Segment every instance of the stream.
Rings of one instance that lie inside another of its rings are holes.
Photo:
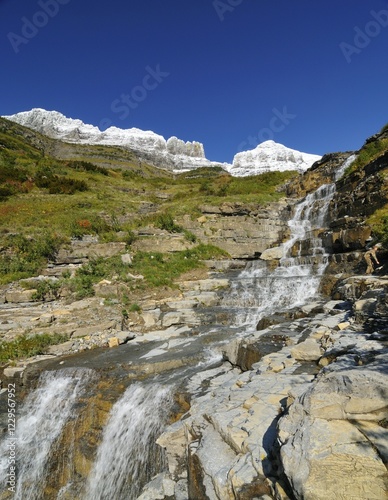
[[[72,356],[42,362],[32,367],[29,376],[33,388],[18,408],[15,438],[17,454],[15,491],[10,491],[7,481],[9,439],[5,435],[0,443],[1,499],[13,498],[19,500],[58,499],[87,500],[137,499],[144,485],[157,473],[166,469],[165,453],[155,442],[165,426],[185,412],[185,404],[175,395],[188,393],[187,385],[192,376],[204,370],[221,365],[223,361],[219,347],[238,337],[242,338],[255,329],[259,320],[266,316],[302,305],[317,297],[320,281],[329,261],[318,235],[325,227],[329,204],[335,194],[335,183],[322,186],[295,206],[293,216],[289,223],[290,237],[282,246],[282,255],[277,268],[269,270],[265,261],[260,260],[249,262],[243,271],[233,276],[231,288],[224,294],[218,309],[233,318],[230,325],[213,324],[193,331],[185,327],[173,337],[145,342],[132,341],[116,349],[97,349]],[[350,157],[337,174],[337,179],[354,158]]]

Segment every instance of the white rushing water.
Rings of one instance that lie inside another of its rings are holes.
[[[15,434],[17,463],[17,477],[16,490],[13,496],[14,500],[36,500],[44,498],[44,489],[50,457],[56,442],[65,425],[72,416],[74,407],[91,379],[94,371],[86,369],[70,369],[56,372],[45,372],[41,375],[38,386],[26,399],[17,420],[17,425]],[[6,476],[8,459],[7,440],[0,445],[0,461],[1,485],[6,491],[7,487],[4,480]]]
[[[266,262],[258,261],[253,263],[240,273],[229,295],[224,302],[225,305],[238,307],[235,322],[236,326],[244,326],[248,328],[255,328],[257,323],[263,316],[300,306],[310,299],[317,295],[321,278],[328,264],[328,257],[325,253],[321,240],[317,234],[326,227],[329,207],[336,191],[336,181],[340,179],[346,169],[354,160],[356,156],[350,156],[336,173],[334,183],[320,186],[315,192],[309,194],[295,206],[294,216],[287,222],[290,229],[290,239],[282,245],[283,255],[279,262],[279,266],[272,271],[268,270]]]
[[[75,491],[77,498],[85,500],[99,500],[134,499],[138,497],[144,484],[165,467],[163,450],[156,444],[156,439],[162,432],[171,411],[176,372],[167,377],[164,382],[132,383],[112,408],[86,484],[73,486],[71,481],[57,493],[57,500],[70,498]],[[322,186],[295,205],[293,218],[288,222],[290,230],[290,239],[282,245],[282,257],[274,270],[268,270],[266,262],[260,260],[250,264],[236,279],[231,291],[224,300],[223,305],[236,308],[235,326],[244,326],[244,332],[256,327],[257,321],[264,316],[301,305],[317,295],[321,278],[328,263],[319,235],[326,227],[328,210],[335,193],[335,183]],[[39,500],[45,498],[44,490],[49,476],[50,461],[58,451],[58,444],[66,425],[72,419],[78,418],[76,407],[94,376],[95,371],[86,369],[67,369],[54,372],[45,372],[41,375],[38,386],[25,400],[17,418],[17,487],[13,498],[17,500]],[[0,485],[6,490],[6,476],[8,465],[8,446],[7,439],[0,443]],[[208,346],[203,359],[197,366],[199,372],[218,363],[223,359],[217,351]],[[346,168],[355,158],[351,156],[337,173],[335,181],[339,179]]]
[[[135,499],[140,492],[141,487],[157,473],[163,464],[163,458],[162,451],[155,442],[164,427],[172,402],[172,387],[163,386],[157,383],[150,385],[135,383],[128,388],[122,397],[115,404],[112,408],[109,420],[103,432],[102,442],[99,447],[94,465],[88,480],[85,500]]]

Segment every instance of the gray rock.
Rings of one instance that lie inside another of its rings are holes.
[[[274,247],[266,250],[260,255],[260,259],[263,260],[278,260],[282,258],[284,253],[283,248],[281,247]]]
[[[297,360],[308,361],[317,361],[322,355],[321,349],[318,343],[313,339],[308,339],[298,344],[292,348],[290,352],[292,357]]]
[[[23,373],[25,369],[25,367],[8,367],[4,369],[3,373],[5,377],[10,378],[18,377],[21,378]]]
[[[126,253],[121,255],[121,260],[123,264],[131,265],[132,263],[132,256],[128,253]]]

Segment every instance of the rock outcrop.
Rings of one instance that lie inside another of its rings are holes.
[[[171,480],[175,481],[173,498],[201,498],[213,500],[265,498],[322,500],[340,498],[385,500],[388,487],[387,458],[388,377],[387,373],[388,353],[383,337],[365,332],[362,326],[355,322],[356,305],[348,292],[345,300],[335,300],[303,306],[304,317],[276,325],[223,347],[224,358],[231,363],[193,376],[187,387],[192,394],[191,407],[185,417],[168,428],[157,441],[168,452],[169,472],[159,477],[160,490],[144,489],[142,499],[167,498],[161,490],[167,483],[171,495]],[[253,352],[249,346],[256,346],[256,357],[249,363],[243,353]],[[383,281],[374,285],[376,293],[380,293]]]

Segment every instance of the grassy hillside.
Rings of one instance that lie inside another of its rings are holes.
[[[130,245],[135,228],[152,224],[174,232],[177,228],[165,226],[166,221],[187,213],[194,217],[200,214],[199,207],[203,204],[220,204],[227,201],[252,202],[262,204],[279,199],[284,194],[279,188],[293,173],[271,173],[245,178],[234,178],[220,168],[203,168],[177,175],[150,165],[140,164],[134,152],[116,147],[69,144],[54,140],[0,117],[0,257],[0,269],[3,281],[36,273],[48,257],[52,257],[59,246],[72,238],[79,238],[86,234],[98,234],[101,241],[125,241]]]

